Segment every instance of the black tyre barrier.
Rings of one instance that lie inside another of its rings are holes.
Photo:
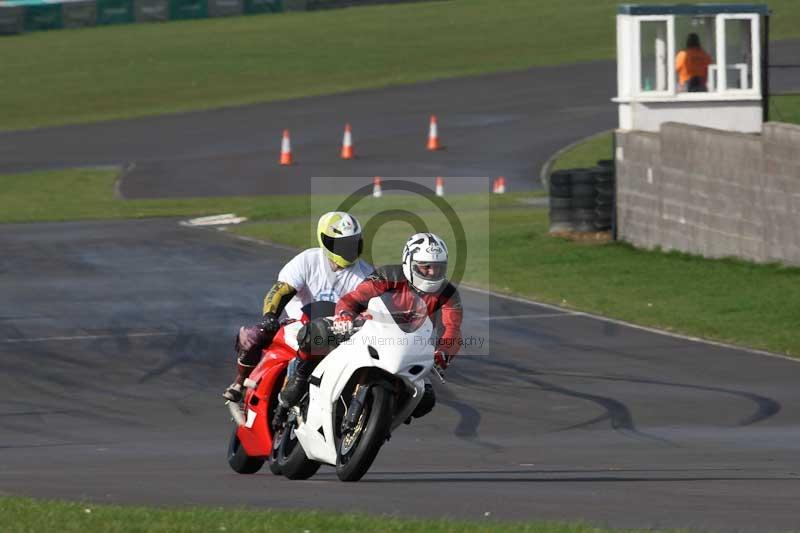
[[[593,196],[576,196],[571,199],[571,204],[574,209],[593,209],[598,205],[597,198]]]
[[[572,172],[568,170],[558,170],[553,172],[550,176],[550,184],[563,185],[569,187],[571,184],[572,180],[571,176]]]
[[[599,195],[600,194],[613,195],[615,191],[615,187],[613,182],[605,183],[596,185],[596,189]]]
[[[594,231],[606,231],[610,230],[612,226],[611,219],[599,219],[594,222]]]
[[[592,198],[596,197],[597,192],[595,184],[574,184],[572,188],[572,198],[581,197],[587,197]]]
[[[567,198],[571,198],[571,172],[569,171],[559,170],[552,173],[549,180],[549,193],[551,197]]]
[[[568,210],[572,208],[572,198],[563,198],[555,197],[551,196],[549,200],[549,206],[551,210],[564,209]]]
[[[552,197],[564,198],[568,199],[572,197],[571,186],[568,184],[560,184],[550,183],[549,190],[549,195]]]
[[[568,208],[569,209],[551,209],[549,213],[550,222],[549,225],[549,229],[550,233],[570,232],[574,231],[574,226],[572,218],[572,209]]]
[[[615,197],[615,179],[614,160],[598,160],[597,165],[590,168],[560,170],[552,173],[549,182],[550,232],[593,232],[610,230],[612,226]]]
[[[602,207],[606,207],[611,208],[614,204],[614,199],[613,195],[607,194],[598,194],[596,200],[596,204],[598,208]]]
[[[596,218],[594,222],[595,227],[597,231],[606,231],[612,228],[613,207],[609,206],[604,206],[596,208]]]
[[[577,186],[582,185],[594,185],[595,179],[593,175],[589,169],[576,169],[572,171],[572,178],[571,182],[573,189]]]
[[[615,182],[613,174],[609,175],[599,174],[599,173],[595,175],[595,179],[594,186],[600,188],[600,187],[604,188],[613,187],[614,182]]]
[[[579,232],[591,232],[595,231],[595,222],[597,217],[595,209],[573,209],[573,216],[574,224],[575,228],[574,231]]]
[[[572,209],[550,209],[550,220],[552,224],[552,222],[567,223],[572,223]]]

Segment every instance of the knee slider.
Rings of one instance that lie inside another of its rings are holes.
[[[425,383],[425,390],[422,398],[412,414],[412,417],[419,418],[428,414],[434,407],[436,402],[434,389],[433,389],[432,385]]]

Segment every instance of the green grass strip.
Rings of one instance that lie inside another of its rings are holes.
[[[560,154],[552,166],[551,170],[556,170],[574,168],[587,168],[595,166],[598,160],[607,159],[613,159],[613,132],[605,132],[591,137],[574,145],[569,149]]]
[[[556,2],[549,0],[457,0],[314,12],[213,19],[159,24],[139,24],[34,33],[2,38],[0,49],[0,129],[14,129],[159,114],[275,100],[540,66],[615,58],[616,0]],[[800,10],[796,9],[796,0],[771,0],[773,39],[800,37]]]
[[[147,533],[242,532],[296,533],[309,532],[346,532],[377,531],[391,533],[429,532],[434,533],[500,533],[509,532],[532,533],[618,533],[640,531],[599,528],[580,523],[521,522],[511,523],[500,523],[493,521],[475,522],[448,520],[430,520],[312,511],[289,511],[206,508],[155,508],[37,500],[23,498],[5,497],[0,499],[0,529],[9,533],[48,533],[56,531],[67,533]]]
[[[332,195],[321,197],[301,195],[190,198],[170,199],[126,200],[115,199],[114,190],[119,169],[76,169],[0,175],[0,223],[8,223],[156,217],[182,217],[208,215],[230,212],[256,220],[273,220],[299,217],[308,218],[312,204],[323,204],[335,208],[345,197]],[[430,209],[430,204],[405,197],[386,196],[379,201],[360,206],[360,213],[372,213],[385,209]],[[447,201],[458,210],[487,206],[486,195],[451,195]],[[509,194],[491,199],[491,206],[500,207],[515,205],[518,199],[542,196],[542,192]]]
[[[800,124],[800,93],[793,95],[774,96],[770,98],[770,120],[774,121]]]

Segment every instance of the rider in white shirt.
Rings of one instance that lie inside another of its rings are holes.
[[[317,228],[318,248],[307,249],[296,256],[281,269],[277,280],[265,297],[262,321],[256,325],[240,328],[236,341],[237,357],[237,378],[222,394],[226,400],[241,402],[243,382],[261,359],[263,349],[269,345],[280,326],[279,318],[284,310],[289,318],[300,319],[302,315],[302,307],[312,302],[323,301],[337,302],[341,296],[351,291],[374,270],[372,266],[359,258],[363,249],[362,229],[355,217],[343,212],[331,212],[323,215],[319,220]]]

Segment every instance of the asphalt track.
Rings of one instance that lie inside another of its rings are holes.
[[[578,519],[624,527],[688,526],[710,530],[770,532],[800,527],[796,506],[800,487],[800,365],[792,361],[665,336],[581,315],[464,290],[468,334],[488,339],[488,356],[469,348],[451,369],[447,385],[437,387],[440,403],[431,415],[399,429],[382,451],[370,473],[359,484],[341,484],[329,467],[307,482],[292,482],[265,472],[252,476],[238,476],[226,466],[225,451],[231,423],[219,395],[232,373],[231,336],[237,325],[253,320],[268,282],[292,251],[241,241],[218,231],[178,226],[176,219],[0,226],[0,301],[0,493],[140,504],[189,504],[305,508],[474,519]]]
[[[292,482],[263,473],[248,477],[230,472],[224,458],[230,423],[218,395],[231,376],[231,332],[257,315],[263,292],[292,251],[247,243],[215,231],[180,227],[176,220],[0,225],[0,493],[124,503],[310,508],[482,520],[579,519],[621,527],[694,527],[708,530],[757,531],[800,529],[795,507],[800,491],[800,366],[792,361],[665,336],[581,315],[463,290],[470,334],[488,339],[488,356],[467,349],[438,390],[440,403],[431,415],[397,431],[361,484],[344,484],[326,467],[310,482]],[[121,192],[132,197],[306,192],[309,176],[508,175],[512,189],[533,188],[540,164],[559,146],[615,124],[612,63],[595,63],[214,111],[0,134],[0,172],[108,164],[128,166]],[[281,170],[274,163],[280,129],[292,127],[299,166]],[[352,121],[361,158],[349,164],[335,159],[343,121]],[[445,151],[431,155],[422,149],[428,113],[440,114]],[[773,85],[776,90],[798,89],[797,69],[777,69]],[[799,42],[774,47],[783,63],[797,62]]]
[[[17,132],[0,133],[0,173],[81,166],[118,165],[127,168],[118,190],[127,198],[326,193],[335,192],[335,182],[311,181],[311,177],[428,177],[445,176],[448,193],[476,191],[457,177],[506,177],[510,191],[540,189],[538,177],[541,166],[556,150],[587,135],[616,127],[618,111],[610,100],[616,93],[616,66],[611,61],[551,67],[535,68],[520,72],[447,80],[394,88],[358,91],[344,94],[200,112]],[[800,90],[800,41],[785,41],[772,44],[772,63],[778,66],[791,65],[795,68],[776,68],[771,71],[772,92]],[[344,162],[338,158],[344,122],[351,122],[358,159]],[[290,128],[297,166],[277,166],[282,129]],[[447,149],[434,153],[425,150],[429,114],[438,114],[441,140]]]

